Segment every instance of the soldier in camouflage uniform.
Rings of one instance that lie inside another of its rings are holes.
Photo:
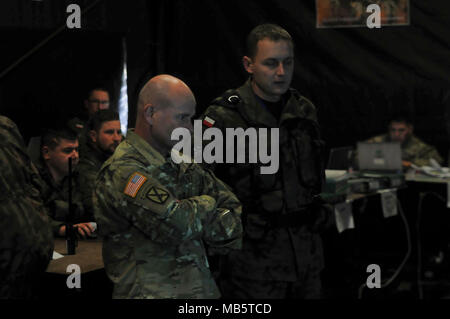
[[[195,99],[190,89],[180,80],[167,75],[160,75],[151,79],[140,92],[136,128],[128,131],[126,139],[118,146],[114,154],[105,162],[98,175],[94,192],[95,214],[103,241],[103,258],[107,274],[114,284],[113,298],[218,298],[220,294],[210,272],[205,249],[213,253],[226,253],[241,246],[242,227],[240,219],[241,209],[240,203],[227,187],[210,172],[193,163],[175,164],[173,158],[180,155],[170,151],[175,142],[171,140],[171,132],[176,128],[192,128],[191,119],[195,112]]]
[[[89,131],[89,126],[88,121],[100,110],[105,110],[109,109],[110,104],[110,100],[109,93],[105,88],[101,87],[95,87],[89,91],[84,102],[84,109],[78,117],[73,118],[68,122],[68,126],[79,133],[78,139],[79,143],[79,152],[81,156],[87,150],[87,146]]]
[[[0,116],[0,183],[1,187],[0,200],[0,298],[28,298],[33,297],[33,286],[39,283],[39,278],[44,272],[51,258],[53,249],[53,238],[45,209],[42,202],[39,192],[41,181],[37,172],[28,156],[21,136],[15,124],[8,118]]]
[[[41,177],[44,182],[41,191],[45,204],[48,210],[51,225],[55,236],[65,236],[65,222],[69,222],[73,224],[77,227],[79,235],[83,237],[90,236],[94,229],[90,222],[94,221],[93,213],[85,209],[82,201],[81,188],[85,186],[80,183],[78,172],[75,169],[79,161],[78,152],[78,142],[76,133],[66,128],[54,130],[50,129],[42,135],[41,150],[41,157],[36,164]],[[69,167],[68,161],[72,157],[72,213],[71,220],[67,220],[69,213]]]
[[[112,155],[122,139],[121,127],[118,113],[110,110],[100,110],[93,115],[88,124],[88,133],[85,151],[81,156],[77,168],[79,175],[80,184],[84,186],[80,190],[84,209],[93,213],[92,195],[97,174],[104,162]]]
[[[409,119],[402,115],[394,116],[389,123],[388,129],[388,133],[370,138],[367,142],[375,143],[388,142],[400,142],[401,144],[403,167],[410,167],[411,163],[420,166],[430,166],[430,159],[432,158],[440,164],[443,164],[443,159],[438,152],[433,146],[427,144],[418,138],[413,133],[413,125]]]
[[[311,102],[290,88],[294,64],[293,42],[287,31],[276,25],[267,24],[256,27],[249,35],[247,41],[248,52],[243,61],[250,78],[244,85],[237,89],[227,91],[210,105],[202,116],[204,127],[216,127],[224,132],[226,128],[279,128],[280,169],[274,174],[262,175],[257,164],[218,164],[214,166],[215,174],[230,186],[243,204],[243,215],[244,237],[242,250],[230,253],[220,264],[220,285],[223,295],[227,298],[320,298],[321,286],[320,274],[323,267],[323,258],[321,238],[317,232],[320,220],[326,216],[318,200],[324,178],[322,147],[315,108]]]

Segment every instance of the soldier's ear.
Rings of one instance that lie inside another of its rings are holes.
[[[41,149],[41,153],[44,160],[49,160],[50,158],[49,150],[48,146],[43,146]]]
[[[144,112],[145,118],[149,125],[151,125],[153,124],[154,106],[150,104],[149,104],[144,107]]]
[[[96,143],[97,141],[97,132],[94,130],[90,130],[89,133],[89,135],[93,143]]]
[[[253,74],[253,63],[251,58],[247,56],[244,56],[243,59],[243,65],[245,69],[249,74]]]

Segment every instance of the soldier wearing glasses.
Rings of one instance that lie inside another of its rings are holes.
[[[68,122],[69,127],[73,129],[79,133],[78,139],[80,147],[80,155],[86,152],[87,148],[87,136],[89,133],[88,122],[93,116],[96,113],[100,110],[104,110],[109,109],[110,103],[110,99],[109,92],[105,88],[101,87],[97,87],[90,90],[87,95],[86,99],[84,101],[84,113],[79,116],[72,119]]]

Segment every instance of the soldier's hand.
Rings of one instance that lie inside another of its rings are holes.
[[[94,232],[94,230],[93,226],[89,223],[78,223],[80,224],[75,224],[74,227],[77,227],[79,235],[80,235],[84,238],[91,236],[92,232]]]
[[[411,167],[411,164],[413,164],[409,161],[402,160],[402,166],[407,168]]]

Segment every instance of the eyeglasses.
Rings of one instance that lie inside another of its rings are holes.
[[[95,100],[89,100],[90,103],[95,104],[107,106],[109,106],[110,102],[107,100],[99,100],[93,99]]]

